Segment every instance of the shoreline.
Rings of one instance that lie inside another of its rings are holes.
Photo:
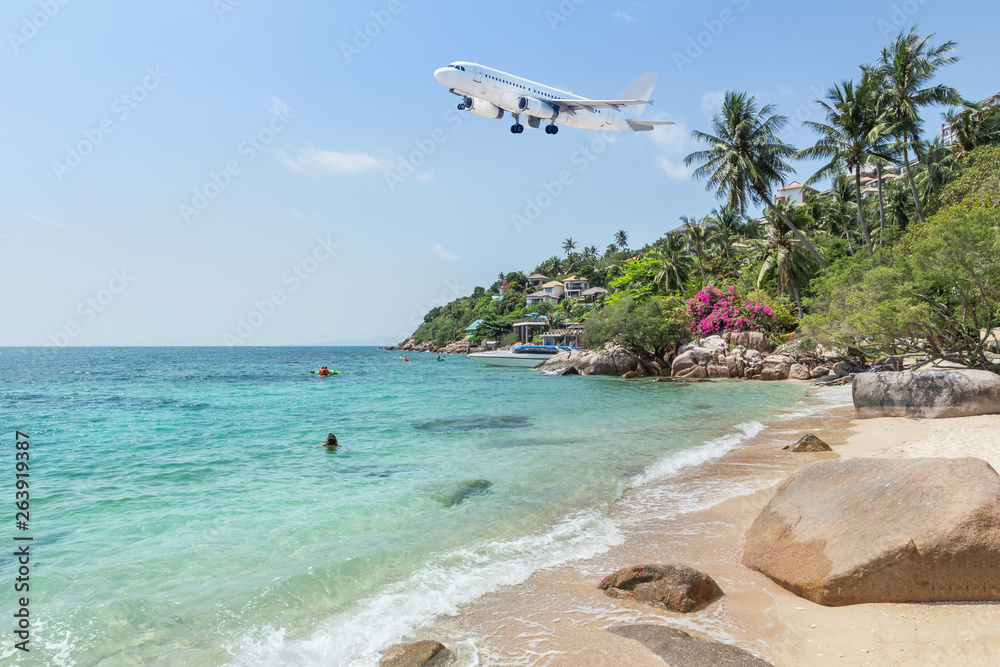
[[[777,666],[841,664],[846,665],[989,664],[1000,645],[1000,603],[872,604],[827,608],[802,599],[740,564],[744,534],[784,478],[811,462],[830,458],[873,457],[889,458],[978,456],[1000,470],[1000,414],[926,421],[898,418],[855,420],[848,388],[807,389],[807,414],[795,414],[766,423],[761,431],[720,456],[628,490],[609,512],[623,537],[621,543],[590,558],[534,572],[524,583],[500,588],[459,609],[457,614],[417,631],[412,639],[435,637],[454,649],[460,664],[612,665],[663,666],[663,661],[639,643],[604,631],[611,626],[646,623],[678,628],[695,636],[735,645]],[[596,588],[602,577],[624,566],[676,562],[695,567],[714,578],[726,594],[700,611],[682,615],[642,604],[612,599]],[[830,444],[834,452],[792,453],[780,449],[812,432]]]

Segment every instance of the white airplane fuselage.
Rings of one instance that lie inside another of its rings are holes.
[[[501,119],[506,111],[516,120],[511,132],[520,133],[520,116],[526,117],[528,127],[539,128],[544,122],[548,133],[558,132],[556,124],[589,130],[630,131],[651,130],[653,125],[662,123],[636,120],[647,100],[625,100],[593,101],[562,90],[491,68],[468,62],[456,62],[435,71],[435,78],[453,93],[465,98],[458,108],[488,118]],[[647,96],[653,90],[650,83],[645,91]],[[647,75],[655,83],[655,75]]]

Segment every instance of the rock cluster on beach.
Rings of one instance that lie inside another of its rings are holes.
[[[815,603],[832,606],[877,602],[1000,601],[1000,477],[987,462],[977,459],[853,459],[824,461],[810,464],[785,481],[748,531],[742,561],[745,566],[758,570],[788,590]]]
[[[480,348],[472,347],[455,342],[445,346],[437,346],[431,343],[417,344],[412,336],[410,336],[394,346],[390,346],[382,349],[388,350],[416,352],[432,352],[442,354],[461,354],[480,351]]]
[[[858,376],[853,387],[853,398],[858,418],[893,417],[926,418],[957,417],[1000,413],[1000,375],[988,371],[966,370],[928,370],[878,373],[866,373]]]
[[[612,597],[662,606],[671,611],[686,613],[701,609],[723,594],[722,591],[711,577],[691,567],[677,563],[640,565],[623,568],[603,579],[598,586],[608,595]]]
[[[644,645],[671,667],[770,667],[770,664],[737,647],[710,640],[696,638],[679,629],[657,625],[641,624],[611,627],[606,631],[619,636],[636,641]]]
[[[832,451],[832,448],[823,440],[812,434],[807,434],[794,444],[784,447],[783,450],[787,450],[798,453],[803,452],[809,452]]]
[[[637,368],[643,367],[638,356],[629,352],[620,346],[608,345],[598,350],[575,350],[558,353],[551,358],[539,364],[536,369],[562,375],[611,375],[620,376],[631,372],[635,372]],[[652,374],[643,369],[644,375]]]
[[[691,342],[679,348],[674,358],[642,359],[618,346],[607,345],[599,350],[585,350],[560,353],[538,365],[538,370],[559,374],[602,375],[616,375],[628,378],[655,376],[692,379],[816,380],[834,380],[847,377],[857,370],[849,361],[833,355],[820,355],[799,352],[789,345],[773,351],[764,335],[756,332],[729,332],[724,336],[713,336]]]
[[[388,647],[383,651],[382,657],[379,663],[379,667],[443,667],[451,663],[452,654],[442,643],[432,640],[426,640],[417,642],[396,644]]]

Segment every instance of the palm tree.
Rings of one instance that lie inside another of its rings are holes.
[[[576,248],[576,244],[572,238],[567,238],[563,243],[562,247],[564,251],[568,254]]]
[[[797,157],[813,159],[829,158],[829,162],[818,170],[808,181],[812,182],[825,176],[838,174],[842,168],[854,172],[858,212],[864,243],[870,254],[873,250],[868,226],[864,214],[860,195],[861,189],[861,170],[864,165],[876,160],[891,160],[889,149],[888,130],[883,119],[876,116],[878,89],[878,80],[866,74],[857,85],[851,81],[844,81],[829,90],[826,101],[818,102],[826,110],[827,124],[807,120],[805,124],[821,136],[814,146],[798,152]]]
[[[983,107],[979,105],[968,105],[960,112],[952,109],[944,114],[945,120],[951,127],[953,145],[961,152],[970,151],[980,146],[995,143],[1000,143],[1000,107],[992,106]],[[921,157],[921,162],[926,167],[926,163]]]
[[[804,284],[815,272],[817,264],[814,259],[805,249],[798,240],[788,235],[786,229],[771,216],[764,222],[765,238],[755,241],[763,260],[757,281],[758,290],[766,277],[773,271],[777,272],[778,290],[780,294],[791,293],[796,303],[799,318],[803,318],[803,312],[799,288],[799,284]],[[791,207],[781,202],[780,206],[785,214],[802,222],[808,222],[799,216],[809,216],[804,207]]]
[[[598,249],[595,245],[585,247],[583,254],[585,258],[597,258]]]
[[[921,121],[919,115],[919,108],[934,104],[962,104],[962,99],[955,89],[944,85],[928,85],[942,67],[957,62],[957,57],[950,55],[956,46],[951,40],[935,47],[928,44],[934,33],[921,39],[913,27],[906,36],[901,31],[892,44],[884,48],[874,70],[880,78],[884,91],[888,114],[893,124],[893,134],[898,138],[903,158],[903,166],[906,171],[919,219],[924,220],[921,204],[909,159],[909,147],[918,140]]]
[[[943,144],[940,138],[935,138],[932,143],[921,142],[915,148],[925,169],[916,177],[918,187],[922,201],[930,207],[935,206],[945,185],[951,181],[959,165],[959,151],[953,149],[954,144],[950,146]]]
[[[550,273],[553,278],[561,274],[563,270],[562,263],[559,257],[554,255],[545,262],[547,269],[546,273]]]
[[[655,251],[654,257],[659,263],[659,270],[654,278],[654,282],[663,293],[668,293],[673,290],[681,290],[686,282],[693,264],[693,260],[680,233],[668,233],[660,250]]]
[[[712,119],[713,134],[694,131],[691,137],[711,147],[706,150],[690,153],[685,159],[685,165],[700,164],[694,173],[695,178],[707,180],[706,190],[715,190],[717,196],[745,216],[748,203],[762,204],[775,212],[772,187],[785,181],[785,177],[792,171],[786,160],[795,154],[795,148],[781,141],[776,134],[788,124],[788,117],[777,114],[774,106],[770,104],[758,108],[755,97],[742,92],[727,91],[722,108]],[[779,212],[782,221],[823,267],[827,266],[821,255],[784,214]]]
[[[848,248],[851,255],[855,254],[851,235],[850,224],[847,214],[847,207],[855,198],[855,192],[847,175],[843,173],[839,173],[833,178],[830,196],[839,213],[842,232],[845,236],[848,244]]]
[[[731,269],[739,279],[748,292],[749,287],[733,261],[731,251],[735,239],[739,238],[742,225],[739,215],[734,208],[727,205],[719,209],[714,209],[709,218],[708,226],[709,244],[718,248],[722,251]]]
[[[686,238],[690,247],[694,249],[697,258],[701,279],[701,285],[703,289],[707,281],[703,263],[703,255],[704,249],[708,242],[709,234],[704,224],[699,224],[693,217],[681,216],[680,219],[682,221]]]
[[[886,188],[886,204],[887,218],[892,227],[901,232],[905,230],[915,215],[915,206],[908,187],[900,180],[889,182]],[[926,196],[924,201],[931,201]]]
[[[610,244],[606,247],[604,255],[606,258],[614,256],[619,250],[617,244]]]
[[[627,248],[628,238],[628,234],[624,229],[616,231],[614,243],[618,246],[619,249],[623,250]]]

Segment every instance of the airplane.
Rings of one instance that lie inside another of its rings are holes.
[[[459,61],[435,70],[435,79],[449,88],[449,92],[464,98],[457,108],[486,118],[501,119],[506,111],[511,113],[515,122],[510,129],[513,134],[522,134],[524,129],[519,116],[526,115],[528,127],[537,129],[543,121],[550,121],[545,127],[546,134],[558,134],[559,124],[589,130],[634,131],[651,131],[656,126],[674,124],[667,121],[639,120],[641,115],[658,79],[658,75],[651,72],[646,73],[614,100],[593,100],[474,63]]]

